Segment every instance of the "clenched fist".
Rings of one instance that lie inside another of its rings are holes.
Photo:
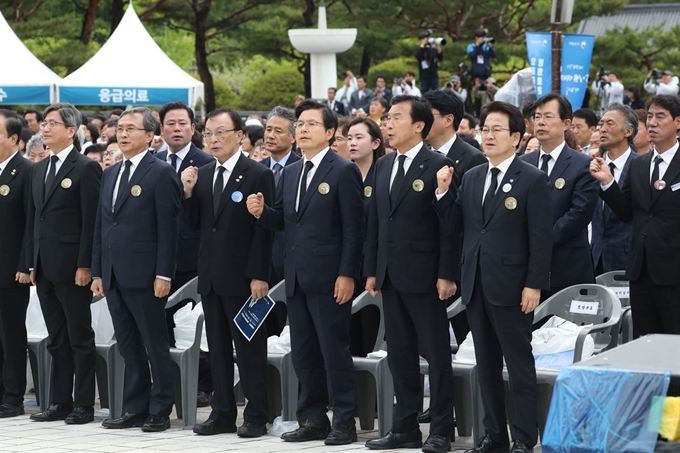
[[[190,198],[192,194],[193,189],[195,186],[198,179],[198,168],[194,166],[186,168],[181,174],[181,181],[183,185],[184,189],[184,198]]]
[[[252,194],[248,196],[246,203],[247,208],[250,214],[256,217],[260,217],[263,212],[265,203],[263,195],[260,191],[256,194]]]
[[[454,167],[444,166],[437,172],[438,194],[440,195],[445,193],[449,189],[454,171]]]
[[[610,183],[614,179],[609,169],[609,166],[605,162],[603,158],[599,157],[594,157],[590,164],[590,172],[592,177],[598,180],[601,184],[606,185]]]

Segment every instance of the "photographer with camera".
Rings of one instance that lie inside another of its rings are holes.
[[[420,97],[422,92],[418,88],[415,83],[415,72],[410,70],[406,70],[404,74],[403,78],[395,78],[394,83],[392,89],[392,93],[393,97],[404,94],[407,95],[417,96]]]
[[[449,82],[446,82],[445,89],[449,89],[455,93],[463,102],[465,104],[468,98],[468,93],[466,89],[462,87],[461,82],[461,78],[456,75],[450,77]]]
[[[492,68],[489,60],[496,57],[496,51],[494,48],[495,39],[492,37],[487,37],[488,29],[482,29],[475,32],[475,42],[468,45],[467,49],[467,53],[471,61],[471,74],[472,78],[477,78],[483,81],[492,74]]]
[[[593,91],[600,99],[600,116],[602,116],[606,110],[608,110],[610,105],[616,103],[623,104],[624,88],[623,84],[619,81],[617,73],[613,71],[605,71],[603,66],[601,64],[591,87]]]
[[[422,92],[439,89],[438,62],[443,60],[443,56],[441,46],[446,44],[445,38],[431,38],[432,30],[419,33],[418,36],[420,43],[414,54],[416,59],[418,60],[419,74]]]
[[[678,95],[678,84],[679,82],[678,77],[673,76],[673,74],[669,69],[662,72],[655,68],[647,75],[644,85],[646,91],[654,95]]]

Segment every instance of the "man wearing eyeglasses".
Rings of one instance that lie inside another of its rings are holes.
[[[178,227],[178,214],[181,190],[177,176],[171,167],[155,158],[147,151],[157,123],[150,110],[145,108],[135,108],[121,113],[116,130],[117,141],[124,156],[123,162],[112,166],[104,172],[95,229],[92,262],[93,283],[90,290],[98,296],[106,296],[114,327],[118,346],[125,363],[125,376],[123,416],[105,420],[102,426],[111,429],[141,427],[144,432],[164,431],[170,427],[169,417],[173,404],[173,373],[164,311],[175,270]]]
[[[591,157],[570,148],[565,141],[565,132],[571,127],[572,109],[568,99],[558,94],[550,93],[535,101],[534,130],[540,145],[539,152],[530,153],[520,157],[525,161],[539,168],[549,175],[553,211],[553,250],[551,268],[551,290],[542,292],[542,301],[564,288],[574,285],[595,282],[594,269],[591,256],[587,230],[588,224],[592,221],[598,197],[598,182],[591,178],[589,168]]]
[[[95,388],[94,380],[96,355],[90,308],[92,294],[90,290],[93,234],[101,180],[102,170],[99,164],[83,155],[74,146],[74,137],[81,122],[81,113],[69,103],[59,103],[47,107],[41,126],[44,142],[51,150],[50,156],[35,165],[32,170],[32,218],[33,239],[28,251],[32,280],[36,287],[50,340],[48,348],[53,360],[51,394],[40,396],[49,399],[49,408],[30,417],[34,421],[51,421],[64,420],[69,424],[81,424],[93,421]]]
[[[268,295],[273,236],[271,232],[255,224],[246,206],[246,196],[260,192],[270,204],[274,198],[274,176],[269,169],[239,152],[239,146],[243,136],[242,119],[233,109],[220,108],[206,115],[204,138],[209,150],[216,160],[200,169],[194,166],[183,171],[184,200],[183,205],[190,226],[201,232],[200,257],[198,265],[198,291],[202,296],[209,350],[210,366],[214,388],[212,411],[208,420],[195,426],[193,432],[203,435],[235,432],[241,437],[259,437],[266,434],[268,417],[267,390],[267,328],[263,325],[249,342],[239,330],[233,320],[250,295],[255,301]],[[233,387],[234,381],[234,364],[232,342],[235,346],[238,367],[245,396],[248,402],[244,412],[244,424],[237,430],[235,424],[238,415]]]
[[[305,100],[297,107],[295,129],[297,143],[304,152],[305,158],[286,167],[277,188],[276,201],[272,209],[264,204],[268,201],[262,193],[249,195],[247,202],[249,211],[257,219],[256,224],[272,230],[286,230],[284,271],[294,367],[300,382],[300,394],[297,411],[299,429],[282,435],[282,439],[291,442],[325,440],[325,445],[342,445],[357,441],[355,423],[356,393],[353,363],[349,348],[350,300],[354,292],[354,280],[358,273],[362,252],[364,225],[362,179],[357,166],[330,151],[337,127],[337,116],[328,106],[313,100]],[[329,386],[334,399],[332,426],[327,416]]]

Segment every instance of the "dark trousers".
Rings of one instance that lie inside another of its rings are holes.
[[[10,288],[0,289],[0,341],[2,345],[2,383],[4,390],[2,397],[2,403],[8,403],[16,406],[22,404],[26,388],[26,364],[27,334],[25,324],[27,307],[29,302],[30,286],[16,283]]]
[[[437,77],[432,77],[428,78],[422,78],[420,79],[421,89],[421,93],[423,94],[429,91],[434,91],[438,89],[439,89],[439,78]]]
[[[214,388],[210,418],[226,424],[234,424],[237,417],[237,410],[234,392],[234,365],[232,341],[235,346],[240,379],[244,394],[248,402],[244,411],[244,421],[262,425],[266,424],[268,420],[267,383],[267,333],[265,325],[261,327],[250,342],[246,339],[232,321],[247,299],[248,295],[240,297],[223,297],[212,292],[202,297],[209,351],[210,366]]]
[[[351,303],[337,304],[332,294],[305,294],[296,282],[294,294],[287,299],[291,339],[293,365],[300,382],[300,396],[298,401],[297,418],[301,426],[307,424],[321,428],[329,425],[326,413],[329,400],[328,390],[329,386],[333,396],[333,426],[343,428],[354,426],[354,417],[356,406],[356,389],[353,362],[349,348],[349,328],[351,312]]]
[[[73,404],[79,406],[89,407],[94,405],[96,352],[91,319],[91,311],[92,293],[89,285],[81,287],[71,283],[53,283],[46,280],[42,272],[38,272],[36,284],[41,307],[49,336],[50,342],[47,348],[53,360],[52,373],[51,396],[45,395],[40,397],[48,398],[51,404]]]
[[[384,316],[387,342],[389,351],[388,362],[393,379],[396,399],[393,415],[392,431],[396,433],[406,433],[418,428],[417,414],[422,405],[422,397],[419,360],[421,354],[428,360],[431,395],[430,404],[430,433],[449,437],[453,431],[453,373],[446,312],[446,303],[440,300],[434,288],[431,293],[424,294],[404,293],[396,290],[387,278],[382,287]]]
[[[654,284],[649,274],[645,257],[639,278],[630,282],[630,296],[633,324],[633,338],[655,333],[664,334],[680,334],[680,290],[680,285],[664,286]]]
[[[474,341],[478,378],[484,410],[484,426],[493,441],[509,444],[504,396],[503,363],[504,356],[508,370],[510,394],[513,403],[514,413],[512,423],[515,429],[515,438],[522,441],[532,448],[537,442],[537,383],[535,365],[531,347],[533,313],[525,314],[521,311],[520,300],[513,306],[498,306],[490,304],[483,292],[480,277],[482,270],[478,269],[472,298],[466,309]]]
[[[170,355],[167,329],[164,308],[168,297],[156,298],[152,288],[144,289],[130,289],[119,286],[114,275],[110,289],[106,291],[107,302],[113,323],[118,346],[125,363],[124,395],[123,410],[133,414],[148,414],[162,416],[170,416],[173,404],[173,366]]]

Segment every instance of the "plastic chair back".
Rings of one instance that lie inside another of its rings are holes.
[[[366,291],[365,291],[356,297],[352,303],[352,314],[355,314],[365,307],[372,305],[377,307],[380,312],[380,318],[379,327],[373,351],[386,350],[387,347],[385,339],[385,326],[383,312],[383,298],[381,293],[374,297],[373,297]]]

